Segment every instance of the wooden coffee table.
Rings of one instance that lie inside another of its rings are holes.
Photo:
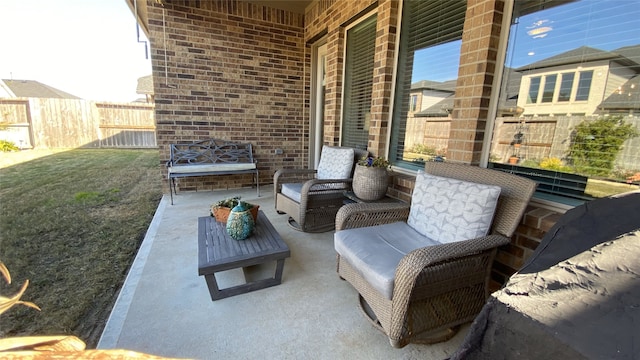
[[[245,240],[235,240],[226,233],[226,224],[218,222],[211,216],[198,218],[198,267],[199,275],[204,275],[212,300],[216,300],[280,284],[281,282],[285,258],[290,257],[290,250],[263,212],[259,211],[254,233]],[[277,263],[274,277],[254,281],[223,289],[219,289],[215,276],[217,272],[266,263],[275,260]]]

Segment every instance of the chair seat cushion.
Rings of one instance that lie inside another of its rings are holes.
[[[367,280],[373,287],[388,299],[392,299],[396,269],[403,256],[416,249],[431,245],[435,245],[439,243],[422,235],[412,228],[406,222],[398,222],[389,224],[337,231],[334,235],[334,245],[336,252]]]
[[[218,164],[205,164],[183,165],[179,165],[173,166],[168,168],[168,172],[172,174],[210,172],[220,172],[220,173],[228,171],[240,171],[256,169],[256,163],[220,163]]]
[[[281,193],[286,196],[299,203],[300,203],[301,199],[301,188],[302,190],[303,183],[284,183],[281,189]]]
[[[304,183],[284,183],[281,189],[281,193],[286,196],[299,203],[301,202],[301,194]],[[309,192],[309,194],[320,193],[321,191],[334,190],[345,190],[347,187],[345,183],[329,183],[325,184],[317,184],[312,187],[312,191]]]
[[[436,241],[444,243],[473,239],[487,235],[493,219],[501,189],[499,186],[481,184],[449,178],[434,176],[419,170],[412,195],[410,214],[407,222],[410,226],[423,235]]]

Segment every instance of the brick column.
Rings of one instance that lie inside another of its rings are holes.
[[[385,0],[380,2],[378,7],[374,67],[372,96],[371,119],[369,133],[368,150],[377,156],[385,154],[386,143],[390,129],[389,123],[391,98],[392,90],[394,85],[392,81],[394,71],[396,38],[397,34],[397,27],[399,12],[399,1]]]
[[[489,103],[498,50],[499,39],[504,8],[504,0],[468,0],[466,15],[462,40],[459,69],[455,96],[447,158],[448,161],[479,165],[487,120]]]

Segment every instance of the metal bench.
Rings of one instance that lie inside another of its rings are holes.
[[[215,175],[221,175],[251,173],[255,175],[255,180],[258,196],[260,196],[258,165],[253,156],[252,145],[248,143],[236,143],[220,139],[210,139],[203,141],[170,145],[170,158],[167,163],[169,187],[171,196],[171,202],[173,206],[173,193],[177,194],[175,182],[175,178]]]

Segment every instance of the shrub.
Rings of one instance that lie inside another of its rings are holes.
[[[623,143],[627,140],[639,135],[638,130],[631,124],[627,124],[621,116],[601,117],[591,121],[584,121],[577,125],[574,132],[568,155],[577,171],[586,174],[604,176],[608,176],[612,170],[617,155],[622,148]]]
[[[422,144],[416,144],[411,148],[410,152],[421,154],[430,155],[434,155],[432,156],[438,155],[438,150],[434,147]]]
[[[550,157],[552,158],[544,158],[539,164],[542,169],[544,169],[563,172],[572,172],[571,168],[565,165],[561,159],[554,157]]]
[[[13,142],[5,140],[0,140],[0,150],[3,152],[18,151],[19,149]]]

